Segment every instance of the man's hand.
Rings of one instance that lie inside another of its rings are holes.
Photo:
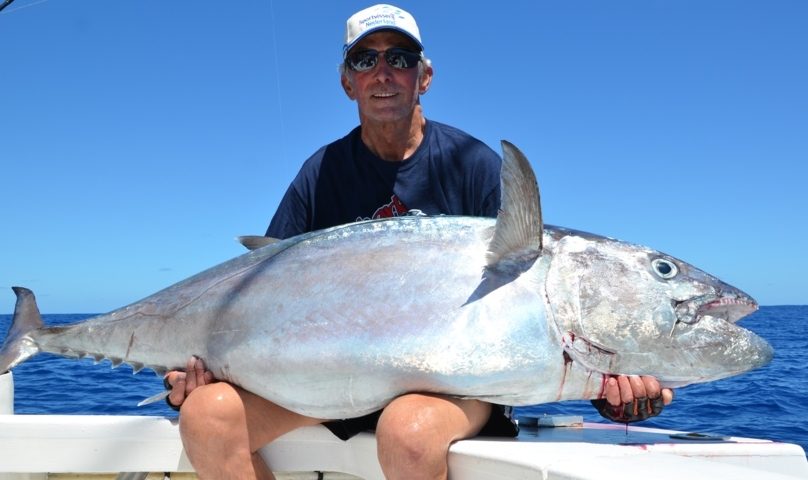
[[[607,379],[602,398],[591,402],[603,417],[616,422],[629,423],[644,420],[660,414],[665,406],[671,403],[674,395],[671,389],[662,389],[655,377],[647,376],[628,376],[622,375]]]
[[[203,360],[193,356],[187,362],[186,371],[170,371],[164,378],[164,383],[167,389],[170,387],[171,392],[166,400],[170,407],[178,411],[189,394],[197,387],[211,383],[215,381],[213,374],[207,370]]]

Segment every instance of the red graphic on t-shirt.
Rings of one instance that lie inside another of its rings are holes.
[[[402,216],[407,215],[409,209],[394,193],[390,199],[390,203],[383,205],[376,210],[371,217],[371,219],[386,218]]]

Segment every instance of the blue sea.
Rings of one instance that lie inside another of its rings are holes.
[[[802,407],[808,400],[808,371],[806,367],[808,306],[767,306],[740,323],[767,339],[775,349],[775,357],[771,365],[743,375],[706,384],[689,386],[677,390],[675,400],[660,416],[637,425],[695,432],[768,439],[798,444],[808,451],[808,414]],[[48,354],[41,354],[14,369],[15,393],[15,412],[22,414],[61,414],[176,415],[162,402],[142,407],[136,407],[138,402],[162,390],[162,380],[147,369],[135,376],[127,365],[112,370],[108,361],[95,365],[91,359],[71,360]],[[582,415],[585,421],[604,422],[587,401],[547,404],[520,408],[520,413]],[[72,323],[91,316],[80,314],[43,315],[46,324]],[[0,315],[0,342],[4,338],[11,320],[11,315]]]

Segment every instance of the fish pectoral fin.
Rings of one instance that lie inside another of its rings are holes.
[[[526,157],[514,145],[502,140],[503,158],[501,177],[501,207],[497,217],[494,233],[488,247],[486,262],[487,266],[492,268],[507,267],[511,264],[531,263],[541,255],[543,228],[541,213],[539,188],[534,173]]]
[[[611,366],[617,357],[617,352],[574,332],[568,332],[561,337],[562,347],[571,360],[579,363],[588,370],[606,373],[613,371]]]
[[[262,247],[278,242],[280,239],[270,237],[254,235],[246,235],[237,237],[237,239],[243,246],[249,250],[255,250]]]

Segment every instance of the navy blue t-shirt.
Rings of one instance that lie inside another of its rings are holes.
[[[286,192],[265,235],[276,238],[286,238],[306,232],[361,220],[415,214],[437,215],[441,214],[496,217],[500,202],[500,178],[501,158],[484,143],[457,129],[434,121],[427,121],[422,143],[410,158],[397,162],[385,161],[373,154],[361,140],[361,126],[356,128],[346,136],[320,149],[306,161]]]

